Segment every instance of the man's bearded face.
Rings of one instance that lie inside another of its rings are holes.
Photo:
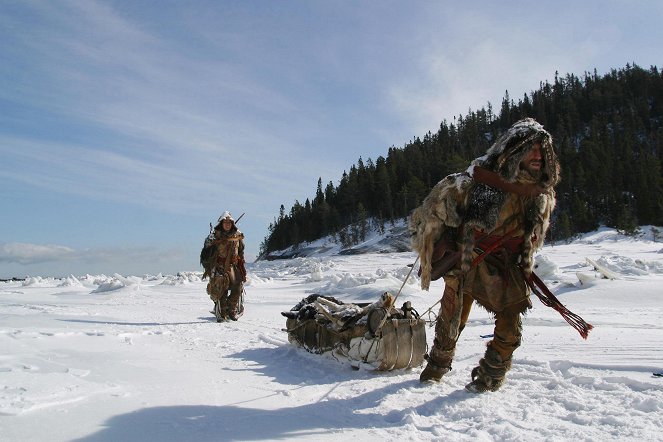
[[[540,175],[543,164],[543,160],[541,150],[541,143],[534,143],[531,149],[526,153],[521,161],[520,167],[528,171],[533,177],[537,177]]]

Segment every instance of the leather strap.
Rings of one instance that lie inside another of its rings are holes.
[[[536,184],[513,183],[505,181],[499,174],[478,166],[474,166],[473,177],[475,181],[503,191],[529,197],[535,197],[543,193],[544,189]]]

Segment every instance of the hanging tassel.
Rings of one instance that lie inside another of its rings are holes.
[[[558,311],[567,322],[578,331],[583,339],[587,339],[589,331],[593,329],[593,326],[585,321],[579,316],[567,309],[554,295],[545,285],[541,279],[533,272],[528,278],[523,271],[523,275],[528,285],[544,305]]]

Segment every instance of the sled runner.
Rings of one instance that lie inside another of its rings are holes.
[[[410,368],[422,365],[427,349],[425,327],[425,323],[407,301],[401,309],[393,307],[394,297],[388,293],[384,293],[379,300],[371,304],[346,304],[334,298],[315,294],[303,299],[289,311],[281,314],[287,318],[286,326],[289,342],[302,347],[311,353],[320,354],[332,351],[334,355],[347,358],[353,366],[357,367],[361,364],[366,364],[379,371]]]
[[[586,258],[587,263],[592,266],[595,270],[601,274],[603,278],[613,280],[620,279],[619,275],[607,268],[599,264],[595,261],[589,258]]]

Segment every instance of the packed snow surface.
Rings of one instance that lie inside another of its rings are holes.
[[[538,273],[566,306],[595,326],[586,341],[555,312],[533,298],[534,308],[525,316],[523,343],[517,351],[505,386],[497,392],[478,395],[463,390],[491,335],[494,323],[486,311],[475,307],[459,341],[453,369],[440,384],[419,384],[420,368],[379,373],[327,355],[313,355],[289,343],[282,314],[312,292],[331,295],[346,302],[374,302],[385,290],[397,294],[416,257],[411,253],[379,253],[309,257],[250,264],[245,303],[246,312],[238,322],[215,323],[200,272],[150,276],[88,275],[59,279],[35,277],[0,284],[0,441],[98,441],[337,440],[608,441],[663,441],[663,378],[652,375],[663,370],[663,244],[648,236],[628,238],[606,228],[566,244],[545,247],[537,257]],[[423,317],[433,320],[444,282],[433,282],[430,292],[422,292],[414,271],[400,293],[397,304],[408,300]],[[605,280],[587,258],[619,277]],[[432,344],[433,329],[427,328],[427,341]]]

